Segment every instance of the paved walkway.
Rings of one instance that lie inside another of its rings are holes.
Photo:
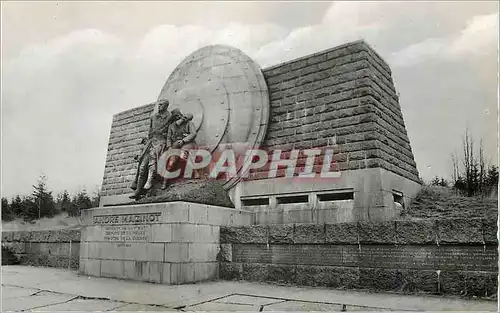
[[[360,311],[383,311],[398,310],[439,311],[443,310],[464,311],[497,311],[497,305],[495,301],[473,300],[465,300],[432,296],[410,296],[390,294],[310,288],[289,287],[243,282],[229,282],[221,281],[187,285],[171,286],[121,280],[80,276],[76,272],[61,269],[19,266],[2,266],[2,312],[27,310],[34,311],[206,311]]]

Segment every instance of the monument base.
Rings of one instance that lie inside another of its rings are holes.
[[[255,212],[255,224],[278,224],[311,223],[317,224],[342,223],[361,221],[378,221],[393,220],[399,217],[403,208],[409,207],[421,188],[421,184],[381,168],[365,168],[367,169],[349,170],[340,172],[338,177],[326,179],[306,179],[298,177],[290,178],[277,178],[248,181],[243,181],[230,191],[231,196],[236,208],[247,210]]]
[[[183,202],[125,205],[90,209],[82,212],[83,227],[81,236],[79,272],[84,275],[135,280],[175,285],[217,279],[218,275],[218,260],[220,237],[220,226],[241,225],[251,225],[253,214],[248,211],[209,205]]]

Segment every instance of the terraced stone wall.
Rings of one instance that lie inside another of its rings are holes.
[[[26,265],[78,269],[79,265],[80,243],[80,229],[72,229],[68,230],[27,231],[2,231],[2,251],[6,248],[14,254],[20,264]]]
[[[497,250],[498,246],[496,221],[477,219],[454,219],[448,220],[395,221],[387,222],[365,222],[338,224],[259,225],[221,228],[220,278],[226,280],[243,280],[350,289],[365,289],[377,291],[422,292],[433,294],[449,294],[486,297],[495,296],[497,291],[498,263]]]

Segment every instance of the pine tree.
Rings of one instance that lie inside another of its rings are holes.
[[[58,207],[60,211],[67,212],[71,204],[71,199],[69,193],[65,189],[63,192],[58,195],[57,202]]]
[[[7,199],[2,197],[1,202],[1,215],[2,221],[9,221],[13,219],[14,217],[14,215]]]
[[[486,176],[486,184],[490,192],[493,192],[498,190],[499,173],[498,168],[497,166],[491,165],[488,170],[488,172]]]
[[[57,212],[54,200],[51,192],[48,191],[46,185],[46,177],[42,175],[39,179],[37,185],[33,186],[34,190],[32,195],[32,199],[36,206],[37,214],[38,219],[45,216],[50,217],[54,216]]]
[[[69,210],[68,214],[71,216],[79,216],[81,211],[82,210],[92,208],[93,206],[92,200],[91,200],[86,191],[87,190],[82,190],[74,196],[71,202],[70,210]]]
[[[11,203],[10,208],[15,217],[21,217],[25,214],[24,213],[21,196],[17,195],[16,197],[11,200]]]

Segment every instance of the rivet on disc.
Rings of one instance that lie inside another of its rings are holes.
[[[258,111],[261,109],[258,107],[255,109]]]
[[[220,134],[216,134],[215,137],[218,137],[219,135]]]
[[[220,103],[223,104],[224,102],[224,100],[221,100]]]
[[[208,81],[211,81],[211,78],[208,78]]]

